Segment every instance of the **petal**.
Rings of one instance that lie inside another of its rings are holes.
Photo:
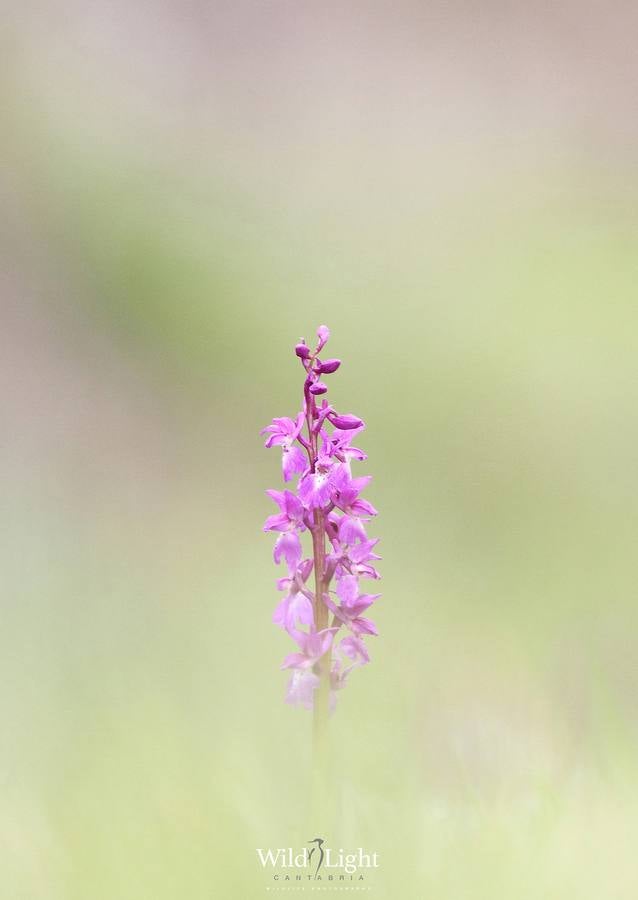
[[[367,536],[363,524],[360,519],[352,516],[344,515],[341,519],[339,525],[339,537],[341,541],[347,544],[351,544],[355,543],[359,540],[365,540]]]
[[[341,641],[339,645],[339,649],[346,655],[350,658],[356,659],[357,655],[357,650],[355,640],[352,636],[348,636]],[[290,659],[290,657],[286,657],[286,659]],[[295,657],[298,654],[294,654]]]
[[[353,635],[344,638],[340,643],[338,648],[349,657],[354,660],[360,659],[362,664],[369,662],[370,658],[364,643],[361,639]]]
[[[376,625],[373,621],[363,617],[356,617],[352,622],[352,626],[358,634],[367,634],[377,636],[378,632]]]
[[[356,577],[352,575],[344,575],[338,580],[336,589],[338,597],[344,605],[351,606],[356,600],[358,596],[358,582]]]
[[[302,547],[298,536],[295,531],[281,533],[275,544],[273,555],[275,563],[278,564],[283,556],[291,572],[295,570],[301,559],[302,553]]]
[[[277,417],[273,419],[273,425],[276,425],[282,434],[291,435],[294,431],[297,423],[288,417]]]
[[[336,491],[340,492],[346,490],[350,482],[350,477],[346,468],[344,465],[337,465],[332,473],[331,482]]]
[[[296,495],[287,489],[284,493],[285,495],[285,505],[284,510],[291,520],[301,520],[303,515],[304,509],[303,505]]]
[[[375,599],[374,595],[362,595],[353,603],[349,605],[348,609],[352,617],[356,618],[373,604]]]
[[[313,567],[313,559],[308,558],[302,561],[299,566],[298,571],[301,578],[304,583],[307,581]]]
[[[281,511],[285,513],[285,491],[279,491],[272,489],[266,490],[266,494],[279,506]]]
[[[319,473],[310,473],[301,480],[299,485],[298,494],[305,506],[311,509],[321,507],[328,504],[330,500],[331,490],[331,486],[327,475]]]
[[[355,447],[346,447],[341,452],[349,459],[353,459],[359,461],[365,461],[368,457],[366,453],[360,449]]]
[[[350,448],[350,444],[351,440],[363,431],[365,427],[363,423],[359,427],[352,429],[344,430],[334,426],[331,438],[332,442],[337,444],[342,448]]]
[[[292,668],[303,668],[307,667],[308,659],[303,653],[294,653],[286,656],[280,667],[281,669]]]
[[[284,531],[289,529],[290,523],[288,516],[283,513],[272,515],[267,518],[263,526],[263,531],[268,531],[272,530],[277,531]]]
[[[356,478],[351,479],[350,485],[358,494],[367,487],[372,480],[372,475],[366,475],[364,476],[360,476]]]
[[[290,602],[288,608],[288,617],[287,626],[294,627],[295,623],[299,622],[304,625],[314,625],[314,619],[312,603],[305,595],[299,592],[290,598]]]
[[[338,493],[335,497],[335,504],[345,512],[350,512],[350,508],[357,498],[357,492],[350,487],[346,487],[341,490]]]
[[[378,513],[375,507],[365,499],[359,498],[352,503],[352,511],[358,515],[367,515],[374,516],[378,514]]]
[[[307,709],[312,709],[314,698],[314,692],[320,684],[320,678],[311,672],[303,672],[298,670],[293,672],[287,687],[285,702],[294,705],[300,705]]]
[[[274,433],[269,436],[265,442],[264,446],[267,448],[277,445],[281,445],[288,439],[286,435],[283,435],[279,433]]]
[[[328,652],[331,646],[335,634],[338,630],[338,628],[329,628],[317,633],[317,636],[320,637],[320,644],[321,656]]]
[[[289,594],[287,595],[278,604],[273,612],[272,619],[273,623],[283,628],[286,628],[286,622],[290,600]]]
[[[297,473],[302,473],[307,467],[307,459],[305,455],[299,447],[293,446],[288,449],[283,451],[282,458],[282,466],[284,481],[288,481]]]
[[[372,548],[379,542],[379,538],[376,538],[364,541],[350,548],[348,555],[353,562],[360,563],[372,559],[380,559],[380,557],[372,553]]]
[[[365,564],[356,564],[352,567],[353,571],[360,577],[367,578],[378,580],[382,577],[378,572],[373,566]]]

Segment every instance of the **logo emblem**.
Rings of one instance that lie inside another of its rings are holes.
[[[319,851],[317,859],[317,867],[315,871],[315,879],[324,861],[324,852],[323,847],[324,839],[320,838],[316,838],[308,842],[311,844],[315,844],[310,851],[308,858],[308,863],[310,866],[314,852],[317,850]]]

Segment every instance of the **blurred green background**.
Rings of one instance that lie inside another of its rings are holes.
[[[384,563],[372,664],[354,675],[331,724],[340,756],[339,829],[329,844],[377,850],[381,861],[368,893],[381,898],[619,900],[638,897],[638,739],[635,556],[637,521],[637,247],[636,6],[628,3],[222,3],[8,3],[2,29],[1,192],[2,489],[5,520],[2,542],[0,896],[9,900],[191,900],[267,896],[254,848],[307,843],[311,716],[283,704],[286,676],[277,668],[290,643],[269,621],[276,600],[270,538],[260,531],[271,506],[263,490],[279,486],[279,462],[257,433],[272,417],[297,411],[301,384],[291,346],[324,322],[332,329],[331,353],[345,360],[331,384],[334,405],[362,416]]]

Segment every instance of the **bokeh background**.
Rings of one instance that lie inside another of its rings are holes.
[[[638,669],[636,597],[638,336],[637,294],[638,6],[627,2],[202,2],[25,2],[3,5],[0,120],[1,196],[2,541],[0,895],[8,900],[158,900],[266,897],[254,847],[306,844],[311,717],[282,703],[286,677],[277,667],[290,644],[269,621],[276,600],[270,538],[259,530],[271,507],[263,489],[278,486],[278,454],[264,450],[257,431],[274,416],[296,412],[301,375],[290,347],[325,321],[343,366],[331,381],[334,404],[362,416],[384,562],[372,664],[353,677],[332,724],[341,762],[339,829],[329,843],[377,850],[382,861],[368,895],[389,898],[629,900],[638,896]]]

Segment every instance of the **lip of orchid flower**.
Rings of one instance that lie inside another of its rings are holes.
[[[345,514],[338,519],[337,535],[340,542],[348,545],[367,540],[367,533],[364,523],[366,520],[357,515],[349,515]]]
[[[299,482],[298,495],[303,504],[310,509],[322,508],[330,502],[333,488],[333,479],[336,475],[334,461],[328,456],[319,456],[316,461],[314,471],[307,471]]]
[[[294,635],[297,623],[304,624],[314,628],[314,614],[312,604],[313,595],[305,586],[313,567],[313,560],[308,558],[302,561],[289,577],[277,580],[277,588],[287,592],[278,605],[273,613],[272,621]]]
[[[317,675],[310,671],[297,669],[293,669],[288,685],[285,700],[286,703],[293,705],[299,705],[308,710],[312,710],[314,703],[314,693],[320,685],[320,679]]]
[[[280,533],[274,546],[273,553],[273,557],[275,564],[279,564],[283,557],[288,567],[290,573],[294,572],[301,560],[303,551],[300,539],[295,531],[285,531]]]
[[[272,621],[290,633],[294,632],[298,624],[314,626],[314,618],[312,602],[305,593],[299,589],[293,580],[290,590],[273,611]]]
[[[352,477],[351,462],[366,460],[366,453],[351,444],[365,427],[363,420],[352,414],[338,414],[322,395],[328,391],[320,376],[334,374],[341,366],[339,358],[319,359],[319,354],[331,335],[325,324],[317,329],[318,344],[313,352],[302,337],[294,349],[303,366],[304,376],[302,408],[295,418],[276,417],[261,433],[266,435],[265,447],[281,447],[284,483],[299,475],[298,488],[266,492],[280,509],[264,521],[263,529],[277,534],[272,556],[276,563],[285,562],[289,574],[277,580],[277,588],[284,593],[273,613],[273,622],[286,630],[300,650],[285,657],[281,668],[291,670],[285,702],[315,710],[315,726],[334,707],[336,691],[344,686],[351,670],[368,663],[370,658],[363,638],[377,634],[376,624],[362,615],[380,595],[359,593],[359,578],[380,578],[371,563],[380,558],[373,550],[378,539],[367,539],[365,525],[378,511],[360,495],[370,482],[370,476]],[[302,535],[309,531],[312,539],[312,558],[303,559]],[[335,577],[338,606],[331,598],[330,582]],[[341,628],[349,632],[337,646],[335,638]],[[314,591],[307,586],[310,573],[314,571]],[[347,665],[336,654],[349,658]],[[329,628],[329,613],[334,617]]]

